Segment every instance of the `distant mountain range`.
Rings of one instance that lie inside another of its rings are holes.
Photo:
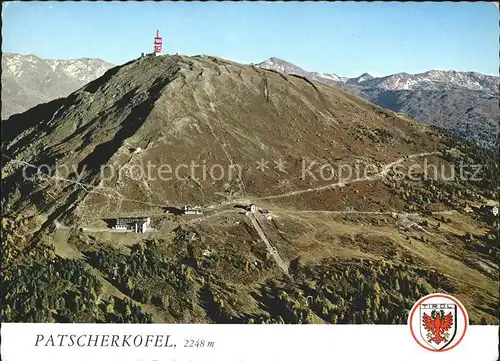
[[[435,90],[442,90],[460,88],[472,90],[489,92],[494,94],[499,92],[499,77],[487,75],[475,72],[442,71],[436,70],[431,70],[424,73],[415,74],[399,73],[383,77],[375,77],[367,73],[362,74],[358,77],[350,78],[334,74],[311,72],[305,70],[291,63],[276,57],[273,57],[263,62],[256,65],[259,67],[276,71],[286,74],[292,74],[310,77],[311,79],[328,83],[334,82],[342,84],[353,85],[362,85],[363,87],[376,88],[384,90],[414,90],[418,89]]]
[[[362,97],[378,105],[391,110],[405,113],[412,117],[425,123],[435,125],[467,138],[483,146],[492,147],[498,146],[499,122],[500,113],[499,108],[499,77],[486,75],[475,72],[442,71],[433,70],[418,74],[399,73],[383,77],[374,77],[367,73],[355,78],[349,78],[333,74],[309,72],[291,63],[275,57],[256,65],[259,67],[276,71],[285,74],[295,74],[330,85],[338,87]]]
[[[34,55],[24,55],[9,53],[2,53],[2,109],[1,116],[3,120],[13,114],[21,113],[35,106],[58,98],[65,97],[89,82],[103,75],[105,71],[114,66],[102,60],[86,58],[71,60],[54,60],[42,59]]]

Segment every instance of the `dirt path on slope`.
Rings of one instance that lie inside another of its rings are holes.
[[[288,277],[290,277],[288,269],[288,263],[283,260],[280,256],[276,248],[271,245],[264,233],[261,227],[252,213],[247,216],[250,218],[252,224],[256,230],[259,235],[261,239],[266,245],[267,249],[272,256],[275,260],[277,264]]]

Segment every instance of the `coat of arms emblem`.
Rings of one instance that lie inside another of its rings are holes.
[[[458,300],[451,296],[442,294],[432,294],[421,299],[415,304],[410,313],[409,320],[409,324],[411,332],[417,343],[426,349],[432,351],[446,351],[456,346],[463,339],[468,323],[468,317],[464,307]]]

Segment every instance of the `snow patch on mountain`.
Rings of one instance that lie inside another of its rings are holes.
[[[24,72],[26,68],[33,68],[42,61],[41,59],[31,55],[26,56],[22,56],[17,54],[13,54],[12,56],[5,56],[9,54],[2,54],[2,67],[4,72],[10,73],[16,77],[20,77]]]
[[[448,90],[454,88],[462,88],[471,90],[484,91],[491,93],[499,93],[499,77],[481,74],[476,72],[442,71],[437,70],[431,70],[426,72],[417,74],[400,73],[380,78],[374,78],[356,83],[366,87],[375,87],[384,90],[415,90],[421,88],[427,90]]]
[[[70,60],[47,60],[47,62],[54,72],[61,72],[72,78],[85,82],[89,82],[103,75],[112,65],[99,59],[95,59],[83,58],[84,59]]]
[[[2,120],[13,114],[20,113],[34,106],[57,98],[64,97],[91,81],[101,76],[109,69],[114,66],[99,59],[81,58],[83,59],[67,60],[43,59],[33,55],[24,55],[12,53],[2,53]]]
[[[64,74],[75,80],[86,83],[95,79],[101,76],[109,69],[115,66],[100,59],[95,59],[87,58],[68,60],[42,59],[33,55],[25,55],[10,53],[4,53],[2,56],[2,66],[4,72],[15,77],[20,77],[29,69],[38,71],[43,70],[44,72],[51,71],[59,74]]]

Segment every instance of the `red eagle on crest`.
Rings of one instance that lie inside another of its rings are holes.
[[[436,312],[436,310],[433,310],[430,316],[424,313],[423,318],[422,316],[423,325],[428,332],[426,336],[428,337],[428,342],[434,341],[436,344],[440,344],[442,342],[447,342],[449,335],[447,331],[450,329],[453,324],[453,316],[451,312],[446,315],[443,310]]]

